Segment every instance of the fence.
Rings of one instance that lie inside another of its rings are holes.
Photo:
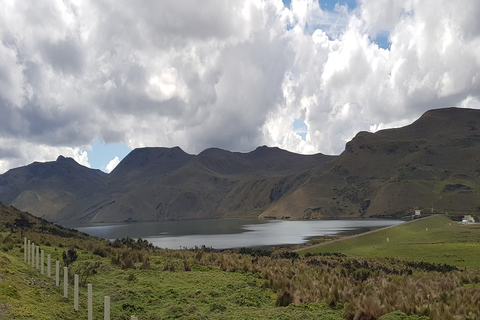
[[[40,250],[39,246],[24,237],[24,262],[34,268],[39,269],[41,274],[44,275],[44,250]],[[87,310],[88,320],[93,320],[93,305],[92,284],[87,284]],[[74,277],[74,296],[73,307],[75,311],[79,312],[79,305],[78,301],[79,297],[79,275],[75,274]],[[104,296],[104,320],[110,320],[110,296]],[[68,268],[64,266],[63,270],[64,280],[63,279],[64,287],[64,297],[68,299]],[[58,258],[55,264],[55,284],[58,288],[60,284],[60,268]],[[47,254],[47,277],[51,279],[51,255]],[[137,316],[132,315],[130,320],[138,320]]]

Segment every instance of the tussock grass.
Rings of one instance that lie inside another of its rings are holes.
[[[121,239],[114,245],[106,241],[81,235],[65,238],[36,229],[33,217],[32,225],[27,229],[0,224],[2,239],[7,244],[13,240],[13,248],[0,252],[0,314],[2,318],[39,319],[86,319],[86,289],[83,285],[80,290],[80,313],[73,312],[73,290],[71,286],[68,300],[63,297],[63,287],[54,287],[50,280],[23,262],[23,235],[28,234],[48,254],[52,254],[52,262],[59,258],[62,267],[62,252],[74,247],[78,255],[77,261],[71,263],[71,270],[95,266],[95,272],[88,277],[94,288],[94,318],[103,318],[103,296],[110,295],[112,319],[129,319],[134,313],[141,319],[339,319],[373,320],[480,319],[480,270],[470,267],[465,270],[431,261],[421,262],[399,257],[363,257],[351,254],[321,254],[302,257],[287,251],[273,251],[270,255],[247,251],[215,252],[207,249],[185,250],[172,250],[151,248],[142,240]],[[445,222],[431,218],[429,229],[433,235],[442,233],[434,229],[437,222],[439,228]],[[363,252],[369,252],[364,240],[358,240]],[[47,239],[50,245],[43,245],[42,239]],[[73,286],[73,272],[69,281]],[[421,225],[417,226],[418,231],[425,228]],[[424,243],[436,241],[434,237]],[[408,230],[398,233],[404,236]]]

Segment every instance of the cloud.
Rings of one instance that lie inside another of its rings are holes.
[[[270,116],[265,125],[265,136],[270,137],[269,143],[276,143],[288,149],[306,153],[306,146],[315,151],[338,153],[343,150],[344,143],[353,137],[356,132],[373,128],[382,128],[386,125],[405,124],[411,122],[428,109],[452,106],[465,106],[469,100],[477,100],[480,92],[478,77],[480,57],[477,50],[480,39],[475,23],[466,25],[463,21],[479,10],[480,4],[469,2],[468,10],[464,5],[448,2],[423,1],[419,3],[410,1],[389,1],[385,7],[379,8],[376,1],[362,1],[350,16],[348,25],[340,37],[333,39],[322,30],[317,30],[311,35],[299,33],[292,39],[296,52],[294,72],[284,79],[283,85],[286,98]],[[305,145],[286,139],[281,142],[287,127],[301,113],[305,114],[305,122],[309,129]],[[391,49],[387,50],[378,47],[371,39],[378,30],[386,30],[390,33]],[[275,129],[278,123],[282,125],[282,130]],[[469,106],[479,106],[473,103]]]
[[[107,173],[109,173],[118,165],[120,161],[118,157],[119,156],[115,156],[115,158],[110,161],[109,162],[106,167],[106,169]]]
[[[106,143],[124,143],[131,148],[146,146],[179,146],[189,153],[197,153],[208,147],[217,147],[238,151],[249,151],[262,144],[281,147],[295,152],[308,153],[320,152],[337,154],[343,151],[344,144],[360,130],[374,130],[411,122],[428,109],[455,106],[479,108],[479,87],[480,3],[473,0],[461,3],[443,0],[387,0],[380,7],[377,0],[361,0],[355,9],[339,6],[333,11],[322,10],[316,0],[294,0],[287,9],[280,0],[224,2],[212,1],[193,2],[186,6],[175,1],[146,1],[140,5],[127,1],[57,1],[45,2],[7,2],[0,14],[0,159],[0,172],[35,161],[54,160],[60,152],[88,164],[88,152],[95,139]],[[303,121],[308,129],[304,140],[296,133],[293,124],[296,119]],[[374,42],[378,34],[388,35],[390,49],[382,49]]]
[[[41,144],[31,143],[19,140],[0,138],[0,164],[0,172],[5,172],[11,168],[23,166],[29,164],[29,162],[25,163],[25,159],[34,159],[30,162],[37,161],[39,162],[54,161],[60,155],[72,158],[78,163],[82,165],[90,168],[90,164],[88,160],[88,152],[79,147],[72,148],[70,147],[57,147]],[[5,146],[12,146],[10,147],[3,147]]]

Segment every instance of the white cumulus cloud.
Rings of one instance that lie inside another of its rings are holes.
[[[119,160],[118,156],[114,156],[116,157],[110,161],[109,162],[106,167],[107,174],[108,173],[109,173],[115,169],[115,167],[119,164],[120,160]]]
[[[262,144],[281,147],[296,152],[337,154],[343,151],[344,144],[360,130],[373,130],[411,122],[428,109],[454,106],[478,108],[480,89],[480,2],[473,0],[458,1],[436,0],[390,0],[384,1],[360,0],[356,9],[337,5],[334,11],[323,11],[316,0],[293,0],[288,8],[279,0],[229,2],[209,0],[184,4],[174,0],[144,2],[140,4],[125,0],[69,1],[56,0],[45,2],[6,2],[0,15],[0,171],[35,161],[53,160],[61,153],[88,165],[86,152],[95,140],[111,143],[124,143],[131,148],[143,146],[179,146],[189,153],[197,153],[210,146],[239,151],[249,151]],[[303,121],[308,129],[304,140],[296,133],[293,124],[296,118]],[[388,48],[379,47],[375,41],[378,35],[387,35],[390,43]]]

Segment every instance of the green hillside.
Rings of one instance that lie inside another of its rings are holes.
[[[310,253],[340,252],[353,257],[397,257],[407,259],[426,261],[434,263],[446,263],[462,268],[471,268],[480,269],[480,260],[478,256],[480,249],[480,224],[468,225],[460,225],[444,215],[436,215],[428,218],[381,230],[372,233],[321,245],[317,247],[301,251],[301,254]]]
[[[480,273],[478,269],[459,270],[455,265],[446,265],[401,258],[366,258],[336,253],[300,257],[292,251],[246,249],[234,251],[218,252],[204,248],[185,250],[167,250],[154,248],[146,241],[126,238],[110,242],[57,226],[23,212],[0,205],[0,319],[87,319],[87,283],[93,284],[93,307],[94,319],[103,319],[103,296],[109,296],[111,301],[111,319],[130,319],[131,315],[137,315],[141,319],[322,319],[326,320],[355,319],[385,320],[476,319],[480,317],[478,306],[480,299]],[[69,262],[69,298],[63,298],[63,272],[60,273],[61,286],[57,288],[47,276],[24,262],[23,236],[40,245],[41,249],[52,256],[52,262],[58,259],[62,270],[65,263]],[[435,235],[446,222],[445,217],[437,217],[401,226],[400,230],[408,226],[421,233],[425,223],[430,221],[428,235]],[[79,311],[75,312],[73,306],[73,273],[79,274],[81,279]],[[391,228],[377,233],[390,232],[391,242],[409,233]],[[359,248],[367,252],[368,241],[357,237]],[[77,259],[62,259],[64,253],[76,252]],[[369,241],[380,241],[372,237]]]

